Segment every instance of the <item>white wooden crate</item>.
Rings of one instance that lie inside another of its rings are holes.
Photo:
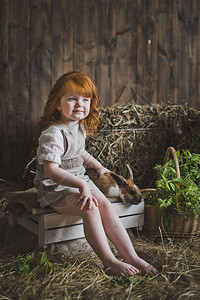
[[[15,222],[13,221],[14,216],[10,215],[9,218],[9,223],[11,227],[15,223],[17,223],[37,235],[39,239],[39,244],[41,247],[45,247],[49,244],[80,238],[84,237],[83,224],[82,218],[74,216],[69,216],[60,214],[55,212],[56,213],[48,213],[35,216],[33,215],[28,218],[26,217],[16,217]],[[112,203],[121,221],[125,228],[131,228],[135,227],[141,230],[144,223],[144,202],[139,203],[141,204],[126,206],[122,203]]]

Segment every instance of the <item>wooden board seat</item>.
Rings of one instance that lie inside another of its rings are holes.
[[[55,212],[51,213],[45,213],[38,215],[32,215],[25,217],[21,217],[10,214],[8,217],[10,228],[18,224],[22,226],[38,236],[39,246],[44,247],[48,246],[49,244],[61,242],[75,239],[84,237],[83,224],[82,218],[74,216],[67,216]],[[123,203],[112,203],[122,223],[126,229],[135,227],[141,230],[144,224],[144,202],[139,203],[141,204],[125,206]]]

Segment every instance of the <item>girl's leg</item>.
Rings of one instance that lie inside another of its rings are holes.
[[[101,216],[102,221],[106,235],[115,246],[118,250],[122,256],[124,262],[134,265],[137,268],[144,274],[149,274],[153,276],[157,274],[157,270],[151,265],[138,256],[134,249],[134,248],[127,232],[120,220],[111,204],[103,194],[98,190],[94,190],[92,195],[98,199],[99,205],[99,209]]]
[[[77,207],[76,202],[78,196],[79,198],[79,193],[74,193],[56,202],[52,207],[55,210],[60,213],[68,215],[80,215],[83,219],[83,224],[84,228],[85,236],[88,242],[99,257],[102,261],[106,270],[107,270],[107,274],[112,275],[121,275],[123,276],[134,275],[138,273],[138,269],[131,264],[117,260],[114,255],[109,246],[102,223],[101,216],[98,208],[93,204],[91,209],[87,209],[86,206],[81,212],[79,204]]]

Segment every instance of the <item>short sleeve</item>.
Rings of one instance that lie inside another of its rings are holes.
[[[64,145],[63,136],[61,132],[58,128],[54,127],[50,127],[41,133],[41,135],[39,139],[39,146],[37,150],[37,155],[39,164],[43,164],[43,160],[51,161],[56,163],[61,164],[61,156],[63,155],[64,151]]]

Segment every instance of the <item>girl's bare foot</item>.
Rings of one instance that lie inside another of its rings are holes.
[[[139,257],[136,258],[130,262],[129,260],[127,261],[124,260],[124,262],[128,263],[132,263],[135,267],[139,269],[142,275],[150,275],[152,277],[158,274],[158,270],[141,258]]]
[[[118,261],[116,258],[116,260],[111,262],[104,266],[105,268],[105,272],[106,274],[111,276],[115,276],[119,275],[120,276],[127,277],[133,275],[135,275],[140,272],[139,271],[137,268],[130,264],[124,262]]]

